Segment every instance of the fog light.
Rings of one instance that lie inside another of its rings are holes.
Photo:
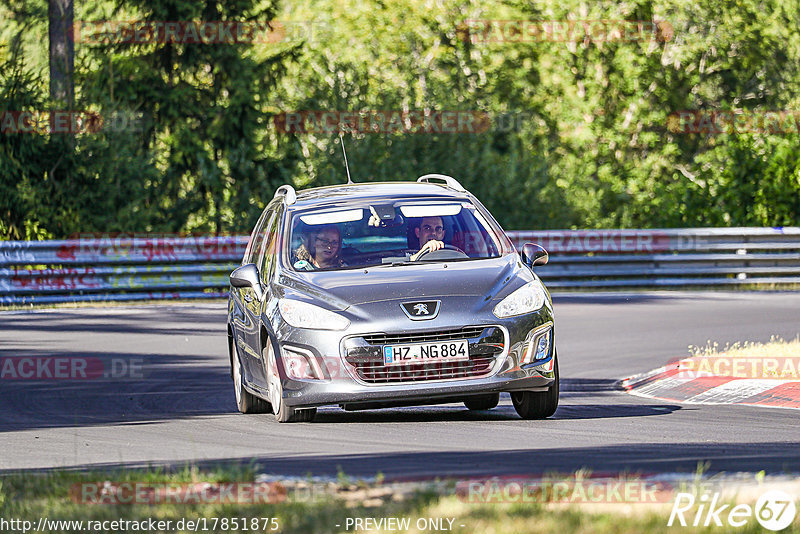
[[[538,332],[534,332],[523,356],[521,363],[523,365],[547,358],[549,353],[552,330],[552,326],[548,326],[546,330],[539,330]]]
[[[295,348],[284,348],[284,356],[283,361],[287,376],[292,379],[322,379],[322,374],[313,355],[309,353],[301,352]]]
[[[533,360],[538,360],[543,359],[547,357],[549,352],[551,330],[548,330],[545,334],[539,337],[536,345],[536,349],[535,354]]]

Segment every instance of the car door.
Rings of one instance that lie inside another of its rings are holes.
[[[243,365],[247,370],[246,375],[250,380],[252,376],[249,371],[253,366],[249,364],[253,359],[253,347],[249,344],[252,337],[252,332],[257,331],[258,325],[253,320],[253,315],[248,309],[256,299],[254,290],[250,288],[240,288],[230,287],[233,304],[232,318],[234,339]],[[256,263],[258,256],[258,252],[262,247],[264,236],[263,229],[275,211],[266,209],[254,228],[241,264]]]

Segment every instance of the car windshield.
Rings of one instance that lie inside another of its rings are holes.
[[[289,246],[290,264],[297,271],[349,269],[380,265],[393,266],[410,264],[415,262],[473,260],[497,257],[514,249],[505,235],[495,230],[471,202],[456,201],[444,202],[416,202],[374,203],[360,207],[336,208],[320,208],[294,212],[291,217]],[[419,250],[429,241],[437,242],[434,250]]]

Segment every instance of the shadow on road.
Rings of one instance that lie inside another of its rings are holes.
[[[0,380],[0,433],[33,429],[159,422],[187,418],[236,413],[229,368],[209,365],[208,357],[158,354],[83,352],[79,353],[26,350],[24,355],[32,357],[78,357],[104,362],[107,369],[111,367],[110,362],[136,362],[142,376],[85,380]],[[468,411],[461,403],[413,408],[347,412],[336,409],[320,410],[316,423],[407,423],[459,421],[521,421],[511,404],[507,393],[502,404],[491,411]],[[639,399],[626,396],[621,398],[629,403],[583,404],[562,405],[552,419],[574,420],[667,415],[681,408],[675,405],[653,405]],[[562,382],[566,397],[579,397],[583,391],[588,395],[614,391],[616,381],[601,379],[566,380]]]
[[[560,381],[560,392],[593,392],[616,391],[622,391],[618,384],[620,380],[614,379],[607,379],[581,378],[577,379],[563,378]]]
[[[34,358],[80,358],[89,363],[90,370],[96,363],[111,376],[85,379],[52,379],[46,380],[2,379],[0,385],[0,433],[43,428],[72,427],[127,423],[137,421],[160,421],[231,413],[236,409],[228,367],[208,365],[210,359],[198,356],[120,352],[108,353],[87,351],[69,352],[38,351],[26,349],[25,356]],[[112,377],[116,369],[117,378]]]
[[[99,334],[104,333],[131,335],[158,335],[171,336],[194,335],[225,335],[225,310],[209,308],[210,313],[198,313],[190,307],[168,307],[164,306],[131,311],[108,308],[108,313],[98,313],[99,309],[50,310],[27,314],[21,313],[5,315],[0,323],[0,336],[8,336],[9,341],[0,340],[0,344],[17,344],[21,338],[34,339],[45,335],[63,337],[73,333]]]
[[[431,479],[435,477],[459,478],[489,476],[534,476],[542,474],[570,473],[578,469],[588,469],[594,472],[642,474],[665,473],[694,473],[702,462],[706,467],[706,473],[737,472],[796,473],[800,464],[800,450],[795,443],[768,442],[764,443],[648,443],[585,447],[569,447],[556,444],[549,448],[474,451],[446,450],[422,452],[361,454],[338,454],[306,456],[265,455],[240,458],[222,458],[214,460],[139,464],[121,464],[115,463],[75,466],[71,469],[109,470],[159,466],[169,469],[182,469],[188,465],[209,469],[222,465],[251,465],[259,472],[277,476],[321,476],[336,477],[341,471],[352,477],[373,477],[380,472],[387,481],[398,480]]]

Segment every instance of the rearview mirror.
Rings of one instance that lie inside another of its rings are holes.
[[[404,221],[403,217],[399,214],[395,215],[395,208],[391,205],[370,205],[369,208],[371,214],[367,225],[380,228],[391,228],[401,226]]]
[[[240,266],[231,273],[229,278],[231,286],[241,288],[252,288],[256,297],[260,302],[262,300],[264,293],[260,280],[258,269],[255,264],[250,263]]]
[[[521,256],[524,262],[530,267],[547,264],[549,260],[549,256],[546,250],[540,245],[532,243],[527,243],[522,246]]]

